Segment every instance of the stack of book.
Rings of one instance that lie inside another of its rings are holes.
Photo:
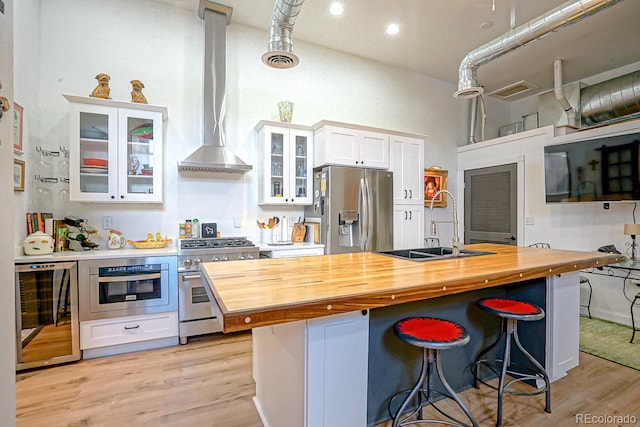
[[[40,231],[52,236],[54,243],[54,251],[57,252],[63,251],[67,245],[67,241],[66,239],[68,231],[64,219],[54,219],[52,213],[42,212],[29,212],[26,215],[27,235],[39,231]]]

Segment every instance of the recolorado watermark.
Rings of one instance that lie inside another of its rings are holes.
[[[638,418],[634,415],[629,414],[623,415],[610,415],[605,413],[600,415],[596,414],[583,413],[579,413],[575,415],[575,420],[576,424],[615,424],[619,425],[632,424],[636,424]]]

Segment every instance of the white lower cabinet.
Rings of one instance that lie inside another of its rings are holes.
[[[579,306],[580,302],[579,271],[552,276],[547,278],[547,293],[546,328],[547,337],[546,370],[552,382],[565,376],[569,370],[579,365]]]
[[[89,355],[98,356],[159,347],[163,343],[172,343],[174,338],[177,346],[178,328],[178,311],[171,312],[88,321],[80,322],[80,348],[84,351],[83,358]],[[145,345],[146,341],[169,339],[168,341],[158,341],[158,345]],[[133,344],[141,343],[137,346],[123,347],[118,346]],[[92,349],[106,349],[100,352],[91,352]]]
[[[369,313],[358,311],[302,321],[293,322],[253,329],[253,373],[256,384],[256,395],[254,399],[258,412],[265,427],[366,427],[367,414],[368,349],[369,345]]]
[[[394,231],[394,249],[411,249],[420,248],[424,246],[423,238],[424,234],[424,207],[421,205],[394,205],[393,209],[394,215],[393,219]]]

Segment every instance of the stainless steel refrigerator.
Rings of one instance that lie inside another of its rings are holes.
[[[325,253],[332,254],[356,252],[389,250],[393,249],[393,173],[388,171],[335,166],[327,166],[314,171],[313,205],[306,208],[305,217],[308,222],[320,223],[320,240],[325,246]]]

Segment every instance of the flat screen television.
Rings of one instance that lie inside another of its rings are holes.
[[[591,202],[640,201],[640,133],[599,138],[549,146],[544,147],[545,193],[546,203]]]

